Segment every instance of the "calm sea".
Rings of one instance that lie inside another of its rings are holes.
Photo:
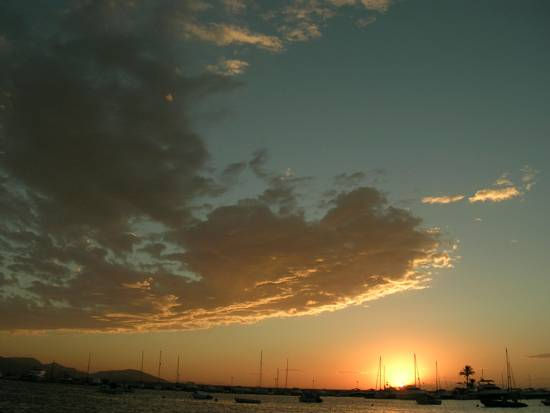
[[[441,406],[421,406],[412,401],[390,400],[371,400],[356,398],[343,398],[325,397],[322,404],[306,404],[298,402],[297,397],[277,396],[253,396],[262,400],[261,405],[250,405],[236,404],[231,394],[216,394],[218,401],[199,401],[191,399],[189,394],[184,392],[139,390],[134,393],[119,395],[107,395],[99,392],[93,387],[52,384],[28,383],[0,380],[0,413],[39,412],[57,413],[72,412],[124,413],[128,412],[145,413],[180,413],[185,412],[208,413],[229,412],[272,413],[299,412],[340,413],[353,412],[415,412],[422,413],[437,412],[442,413],[465,412],[497,412],[510,410],[479,407],[477,401],[463,401],[445,400]],[[529,400],[529,407],[518,410],[523,413],[535,413],[550,412],[550,408],[541,404],[540,400]]]

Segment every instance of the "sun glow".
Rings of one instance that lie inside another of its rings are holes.
[[[389,385],[396,388],[403,387],[412,383],[414,383],[414,377],[404,368],[398,367],[388,369],[387,374],[387,381]]]

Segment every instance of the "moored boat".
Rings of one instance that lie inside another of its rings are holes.
[[[257,399],[246,398],[242,397],[235,397],[234,399],[236,403],[255,404],[260,404],[261,402],[261,400]]]
[[[309,403],[319,403],[323,401],[321,397],[315,392],[307,391],[305,391],[300,395],[299,400],[300,402]]]
[[[209,400],[213,399],[213,396],[210,394],[203,391],[194,391],[192,394],[192,398],[198,400]]]
[[[519,393],[514,393],[512,387],[512,375],[510,362],[507,347],[505,351],[506,357],[507,381],[507,388],[506,393],[499,396],[496,394],[489,395],[486,391],[486,394],[480,397],[480,402],[486,407],[511,408],[520,408],[529,406],[525,403],[518,401]]]
[[[515,399],[497,398],[481,398],[480,400],[482,404],[486,407],[512,408],[518,408],[527,407],[528,405]]]
[[[550,406],[550,399],[545,399],[541,401],[543,405],[548,406]]]
[[[416,400],[417,404],[422,405],[441,405],[442,403],[441,399],[433,395],[426,393],[422,393],[417,396]]]

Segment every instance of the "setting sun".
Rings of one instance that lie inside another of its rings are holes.
[[[402,387],[409,383],[407,375],[404,372],[400,371],[398,372],[397,372],[393,375],[389,377],[388,381],[390,386],[395,387]]]
[[[407,371],[407,368],[401,365],[401,366],[390,367],[386,372],[386,380],[388,385],[392,387],[396,387],[397,388],[405,386],[414,382],[414,377],[413,379],[412,374]]]

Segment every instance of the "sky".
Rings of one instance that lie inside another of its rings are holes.
[[[380,355],[392,386],[413,382],[413,354],[417,355],[422,383],[433,386],[436,360],[443,385],[453,388],[465,363],[500,383],[508,347],[517,385],[550,386],[549,278],[546,254],[550,247],[547,211],[550,195],[546,167],[550,146],[550,7],[545,0],[283,0],[103,0],[32,2],[9,0],[0,5],[0,356],[27,356],[85,369],[91,352],[93,370],[138,368],[143,350],[146,371],[156,375],[162,349],[161,377],[174,381],[179,354],[182,380],[206,383],[258,385],[260,351],[264,354],[262,383],[271,385],[289,360],[289,386],[374,387]]]

